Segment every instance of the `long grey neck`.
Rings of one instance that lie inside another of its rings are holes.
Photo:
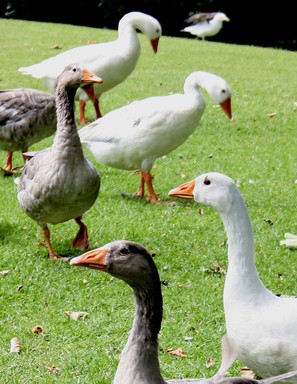
[[[159,278],[156,278],[153,284],[148,285],[143,282],[139,285],[133,285],[136,304],[135,314],[132,328],[126,345],[122,353],[120,361],[113,383],[116,384],[165,384],[160,372],[158,356],[158,334],[161,326],[162,316],[162,298]]]
[[[63,86],[57,86],[56,93],[56,103],[57,125],[57,129],[54,141],[53,146],[56,150],[66,153],[70,151],[75,151],[77,157],[82,156],[82,148],[77,129],[75,121],[74,106],[74,101],[76,90],[74,89],[68,89]]]
[[[256,268],[254,254],[254,240],[251,222],[245,204],[239,192],[234,197],[233,201],[227,212],[221,213],[221,217],[224,224],[228,239],[228,270],[225,283],[224,294],[225,298],[229,297],[231,301],[235,297],[245,297],[245,300],[254,299],[255,293],[259,299],[261,295],[272,294],[266,288],[260,279]]]

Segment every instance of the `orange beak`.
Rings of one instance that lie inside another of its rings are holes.
[[[103,81],[102,79],[93,73],[86,69],[83,69],[83,75],[82,82],[87,84],[94,83],[102,83]]]
[[[70,265],[82,266],[94,269],[105,271],[107,270],[107,265],[105,261],[105,258],[109,251],[109,248],[102,247],[94,250],[89,251],[77,257],[71,259],[70,261]]]
[[[232,119],[231,104],[231,98],[229,98],[224,101],[225,102],[220,103],[221,108],[222,108],[229,118]]]
[[[175,197],[184,199],[193,200],[194,198],[193,192],[195,185],[195,180],[192,180],[177,187],[169,191],[168,195],[172,197]]]
[[[157,53],[158,45],[159,41],[159,37],[151,40],[151,45],[153,49],[154,53]]]

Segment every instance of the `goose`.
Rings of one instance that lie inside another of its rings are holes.
[[[82,69],[78,64],[73,64],[66,67],[57,80],[56,91],[56,102],[57,126],[54,141],[52,146],[36,153],[25,165],[18,181],[18,198],[20,205],[24,212],[42,227],[45,243],[48,248],[50,259],[56,259],[60,256],[53,250],[50,239],[50,231],[47,223],[56,224],[75,219],[80,229],[72,245],[81,249],[87,249],[89,244],[87,228],[82,219],[82,214],[91,208],[98,196],[100,185],[100,176],[96,168],[84,155],[77,131],[74,114],[74,99],[77,88],[83,84],[101,82],[101,79],[86,69]]]
[[[158,202],[158,197],[153,188],[151,169],[156,159],[169,153],[184,143],[198,125],[206,106],[205,98],[199,88],[204,88],[215,102],[220,105],[231,120],[231,89],[227,82],[219,76],[203,71],[194,71],[184,80],[184,94],[177,93],[164,96],[155,96],[135,101],[111,112],[80,129],[79,134],[82,144],[92,152],[96,160],[111,167],[126,170],[140,170],[141,176],[140,186],[134,196],[144,197],[144,187],[147,186],[149,195],[146,201],[153,202]]]
[[[165,381],[161,375],[158,357],[158,336],[161,326],[163,306],[160,277],[156,266],[150,253],[141,244],[128,240],[116,240],[98,248],[87,252],[70,260],[70,265],[86,267],[106,272],[130,285],[133,290],[136,304],[134,319],[128,340],[121,355],[114,379],[112,384],[185,384],[189,383],[212,384],[218,383],[227,384],[256,384],[273,382],[296,375],[297,371],[284,374],[280,377],[270,378],[266,381],[241,378],[224,378],[224,374],[234,362],[237,352],[235,342],[229,337],[222,337],[222,361],[218,371],[211,379],[170,379]]]
[[[205,37],[209,37],[217,35],[223,27],[223,22],[229,22],[230,20],[225,13],[219,12],[207,12],[195,14],[184,21],[190,25],[181,30],[181,32],[187,32],[205,41]]]
[[[157,19],[147,14],[140,12],[130,12],[123,16],[119,22],[118,27],[118,38],[113,41],[86,45],[73,48],[36,64],[25,67],[20,67],[19,70],[22,74],[29,74],[36,78],[40,79],[53,91],[56,79],[66,65],[77,62],[86,67],[94,73],[102,78],[105,82],[91,86],[88,85],[77,91],[76,99],[79,99],[80,111],[80,124],[86,124],[85,109],[86,101],[90,98],[94,105],[97,118],[101,117],[102,113],[99,106],[99,99],[103,93],[111,89],[125,80],[133,71],[139,59],[141,48],[137,33],[138,30],[145,34],[150,41],[153,51],[157,53],[158,45],[162,30],[161,26]]]
[[[8,174],[13,174],[12,158],[15,151],[27,152],[29,147],[47,137],[53,135],[56,129],[56,117],[55,96],[46,92],[29,88],[18,88],[14,89],[0,90],[0,146],[1,150],[7,151],[7,156],[6,163],[3,168]]]
[[[297,369],[297,297],[278,296],[265,287],[259,276],[255,263],[253,230],[247,209],[243,199],[234,181],[224,173],[210,172],[198,176],[193,180],[171,190],[168,196],[194,200],[199,203],[214,208],[221,218],[228,238],[228,268],[223,295],[225,318],[227,333],[236,343],[238,352],[238,358],[260,377],[264,378],[280,374]],[[297,380],[295,377],[291,382],[296,384]]]

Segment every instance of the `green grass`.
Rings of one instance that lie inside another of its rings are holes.
[[[146,38],[141,34],[142,53],[136,69],[124,83],[102,96],[102,111],[106,113],[134,99],[183,91],[184,78],[193,70],[206,70],[224,77],[233,88],[233,125],[210,99],[200,125],[186,143],[166,157],[158,159],[153,170],[155,190],[165,200],[170,189],[206,171],[222,171],[241,183],[240,189],[246,201],[255,233],[257,266],[264,284],[274,291],[286,294],[296,294],[296,252],[279,246],[285,232],[297,232],[296,213],[297,166],[296,149],[296,74],[297,56],[295,52],[167,37],[161,37],[158,54],[154,55]],[[12,178],[0,177],[0,270],[9,270],[8,274],[0,276],[0,375],[2,384],[49,383],[97,383],[106,384],[112,381],[121,351],[126,342],[134,311],[134,302],[131,290],[122,282],[92,270],[70,267],[67,263],[48,260],[46,248],[37,245],[43,240],[41,230],[19,207],[16,194],[17,188]],[[121,192],[135,193],[139,181],[137,176],[96,163],[102,179],[102,186],[97,202],[83,217],[89,229],[91,249],[116,239],[129,239],[139,242],[156,254],[155,259],[161,278],[169,284],[163,287],[164,303],[164,318],[160,335],[160,364],[164,377],[210,377],[218,369],[220,361],[220,341],[225,332],[222,299],[224,276],[216,273],[205,273],[202,268],[211,269],[216,262],[227,269],[225,234],[219,217],[212,209],[204,208],[204,215],[198,215],[199,205],[181,200],[176,206],[150,204],[139,200],[122,198]],[[59,53],[52,46],[57,45],[63,50],[92,41],[107,41],[116,38],[118,32],[74,26],[0,19],[1,65],[0,88],[29,87],[47,89],[37,79],[20,74],[17,69]],[[73,221],[51,227],[54,250],[62,254],[80,254],[69,246],[78,228]],[[21,354],[9,353],[10,339],[18,336],[22,346]],[[89,312],[84,320],[73,321],[64,313],[68,310]],[[165,348],[184,348],[188,358],[169,355]],[[52,145],[52,136],[30,148],[36,150]],[[43,326],[44,336],[31,333],[35,324]],[[205,367],[207,357],[212,357],[216,363],[211,369]],[[87,114],[90,121],[95,118],[92,106],[88,105]],[[230,371],[238,376],[241,364],[237,362]],[[14,166],[22,164],[21,154],[16,154]],[[1,151],[0,164],[4,165],[6,153]],[[191,341],[185,341],[186,336],[194,337]]]

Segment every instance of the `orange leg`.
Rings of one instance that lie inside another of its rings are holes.
[[[7,154],[6,163],[3,168],[4,170],[9,171],[11,172],[12,170],[12,160],[13,152],[8,152]]]
[[[75,219],[76,223],[78,224],[80,228],[74,240],[73,241],[72,246],[78,248],[82,250],[86,249],[89,247],[89,243],[87,227],[82,221],[82,217],[80,216]]]
[[[99,105],[99,100],[96,98],[93,103],[94,104],[95,112],[96,110],[96,115],[97,119],[101,117],[102,117],[102,116]]]
[[[158,201],[158,197],[155,192],[152,184],[153,176],[150,174],[152,173],[142,171],[141,174],[143,179],[147,186],[148,190],[149,196],[147,200],[147,201],[152,202],[156,202]]]
[[[138,189],[134,194],[134,196],[139,197],[144,197],[144,184],[145,182],[141,171],[141,177],[140,184]]]
[[[85,101],[80,99],[79,102],[79,113],[80,111],[79,123],[83,125],[84,124],[86,124],[85,110],[86,103]]]
[[[56,254],[53,249],[50,240],[50,232],[48,227],[46,226],[44,226],[43,228],[42,226],[44,238],[46,244],[48,248],[49,253],[49,257],[52,259],[59,259],[59,255]]]

